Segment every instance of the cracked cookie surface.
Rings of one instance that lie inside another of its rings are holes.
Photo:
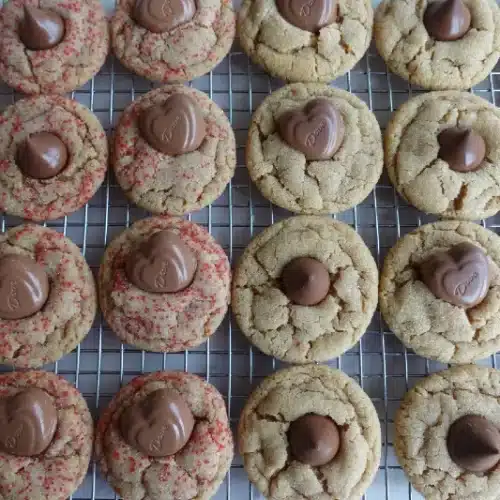
[[[230,467],[233,456],[233,439],[228,420],[225,404],[221,394],[211,385],[194,375],[181,372],[156,372],[151,374],[139,376],[121,389],[101,416],[96,429],[96,453],[101,472],[120,495],[128,500],[207,500],[215,494]],[[177,392],[184,400],[194,415],[195,425],[188,443],[174,455],[161,458],[146,456],[130,446],[121,436],[119,423],[122,413],[129,407],[142,400],[149,394],[157,390],[166,388]]]
[[[99,274],[100,305],[106,320],[114,332],[125,342],[146,350],[164,352],[177,352],[200,344],[215,332],[227,312],[230,296],[231,271],[228,259],[224,251],[204,228],[186,220],[170,217],[151,217],[137,222],[114,239],[106,250]],[[182,291],[174,293],[150,293],[139,289],[128,280],[125,269],[127,258],[141,243],[160,230],[170,230],[178,234],[182,240],[194,253],[198,261],[196,273],[191,284]]]
[[[473,473],[463,469],[451,460],[447,449],[446,440],[451,424],[467,414],[478,415],[485,417],[500,428],[500,371],[476,365],[465,365],[433,374],[420,381],[406,395],[396,415],[395,422],[395,438],[394,447],[400,463],[408,476],[413,486],[429,500],[466,500],[474,497],[483,500],[498,500],[500,496],[498,486],[500,482],[500,470],[496,466],[492,471],[485,473]]]
[[[108,154],[108,143],[104,130],[96,117],[86,108],[77,102],[61,96],[38,96],[21,100],[6,109],[0,116],[0,210],[9,214],[36,221],[54,220],[74,212],[84,206],[95,193],[103,182],[107,170]],[[19,146],[29,135],[43,131],[55,133],[65,144],[68,150],[68,164],[58,175],[49,179],[36,179],[23,174],[16,161],[16,154]]]
[[[298,216],[281,221],[266,229],[251,241],[241,258],[235,270],[232,288],[232,309],[240,328],[250,341],[265,353],[287,362],[304,363],[328,360],[338,356],[353,346],[366,331],[377,304],[378,269],[370,252],[359,235],[346,224],[324,217],[316,216]],[[297,257],[311,257],[323,263],[329,271],[331,282],[330,289],[325,299],[315,306],[303,306],[292,303],[281,289],[280,275],[285,265]]]
[[[182,82],[194,79],[207,73],[217,66],[230,50],[235,36],[235,15],[231,0],[196,0],[197,9],[192,20],[164,33],[154,33],[136,23],[132,17],[136,0],[118,0],[116,10],[111,22],[111,34],[114,53],[123,65],[132,71],[148,79],[165,82]]]
[[[500,10],[494,0],[463,0],[471,13],[471,29],[460,39],[452,42],[434,40],[428,33],[423,22],[424,13],[430,1],[426,0],[384,0],[375,11],[374,36],[378,51],[392,72],[413,83],[427,89],[438,90],[470,88],[486,78],[497,62],[500,55]]]
[[[370,0],[339,0],[337,16],[333,23],[320,29],[318,33],[309,32],[290,24],[280,13],[274,0],[244,0],[238,19],[238,31],[240,43],[245,51],[255,63],[260,64],[269,74],[288,81],[311,82],[329,82],[349,71],[362,58],[369,46],[371,40],[373,20],[373,12]]]
[[[246,153],[247,165],[251,178],[265,197],[277,205],[296,213],[315,214],[337,213],[350,208],[364,200],[376,184],[383,170],[383,152],[380,128],[375,117],[361,100],[348,92],[318,84],[292,84],[275,92],[265,99],[253,116],[249,131]],[[309,101],[316,98],[328,98],[342,114],[345,128],[345,135],[340,148],[329,161],[308,161],[303,153],[293,148],[284,141],[278,131],[277,120],[284,112],[301,108]]]
[[[0,31],[2,35],[0,39],[0,77],[10,86],[23,93],[32,94],[66,93],[74,90],[90,80],[99,70],[104,63],[108,52],[109,44],[108,23],[100,0],[90,0],[69,2],[64,0],[8,0],[0,10]],[[53,10],[65,19],[65,35],[61,43],[49,50],[28,50],[18,36],[18,25],[23,16],[24,5]]]
[[[53,439],[48,448],[39,455],[28,457],[15,456],[0,451],[0,499],[7,500],[31,499],[36,500],[66,500],[79,486],[86,475],[92,452],[94,424],[85,400],[79,391],[71,384],[55,374],[41,371],[30,371],[4,374],[0,375],[0,398],[13,396],[25,388],[38,388],[44,391],[50,396],[57,411],[58,425]]]
[[[236,151],[235,138],[230,124],[222,109],[202,92],[181,85],[168,85],[149,93],[129,106],[123,113],[115,134],[114,143],[113,166],[118,181],[127,196],[139,206],[157,214],[181,215],[203,208],[219,197],[234,174],[236,163]],[[206,136],[198,149],[192,152],[174,156],[161,153],[152,147],[140,134],[138,123],[140,114],[143,110],[163,104],[171,95],[180,93],[188,95],[195,100],[200,107],[206,124]]]
[[[0,235],[0,256],[19,254],[34,259],[48,274],[50,289],[47,301],[41,310],[30,317],[17,320],[0,319],[0,362],[18,367],[36,367],[56,361],[73,350],[89,332],[97,311],[97,293],[92,273],[78,247],[63,235],[51,229],[31,224],[16,227]]]
[[[377,413],[368,396],[356,382],[340,371],[321,365],[310,364],[282,370],[266,378],[251,394],[243,410],[240,420],[238,434],[239,448],[249,478],[269,500],[356,500],[361,497],[372,481],[379,465],[381,449],[381,432]],[[340,429],[341,445],[339,453],[326,465],[315,467],[297,461],[291,457],[287,433],[291,422],[310,413],[331,417]]]
[[[385,162],[391,181],[401,196],[420,210],[446,218],[451,218],[475,220],[492,216],[500,210],[500,146],[497,139],[500,134],[500,110],[482,98],[463,92],[450,91],[427,93],[409,100],[396,111],[389,124],[385,136]],[[459,172],[451,169],[448,163],[438,157],[439,150],[438,135],[444,129],[455,126],[472,129],[484,139],[486,146],[486,156],[477,170],[468,172]]]
[[[387,324],[400,340],[419,355],[446,363],[467,363],[487,357],[500,349],[500,237],[491,231],[471,222],[441,221],[431,224],[424,225],[400,239],[389,252],[385,260],[380,281],[380,310]],[[447,250],[453,246],[463,242],[469,242],[481,248],[488,257],[491,280],[487,294],[483,301],[475,307],[465,309],[437,298],[420,279],[417,269],[420,263],[439,250]]]

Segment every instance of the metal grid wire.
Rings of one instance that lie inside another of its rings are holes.
[[[184,370],[198,374],[216,386],[225,397],[232,425],[234,430],[242,408],[253,387],[282,364],[251,347],[229,315],[216,333],[206,344],[187,352],[172,354],[147,353],[120,343],[99,315],[89,335],[75,351],[56,363],[44,368],[58,373],[76,385],[83,394],[95,419],[122,385],[138,374],[160,370]],[[291,214],[264,200],[250,182],[244,162],[244,147],[251,114],[269,93],[282,85],[251,64],[246,56],[237,47],[213,72],[189,84],[205,92],[225,110],[236,134],[238,164],[235,176],[221,197],[209,207],[189,216],[191,220],[206,227],[225,249],[231,262],[235,262],[252,237],[273,223]],[[426,360],[405,349],[381,320],[377,311],[367,332],[354,348],[330,364],[341,369],[358,381],[376,406],[382,427],[383,445],[381,467],[365,498],[371,500],[419,499],[423,498],[411,489],[395,457],[392,446],[394,413],[407,389],[426,374],[442,369],[444,365]],[[46,224],[70,237],[81,249],[93,270],[97,272],[104,249],[111,239],[136,220],[145,217],[147,213],[129,204],[110,172],[103,186],[86,207],[71,216]],[[421,224],[435,220],[408,206],[397,194],[384,176],[363,204],[336,216],[354,227],[363,238],[380,266],[388,249],[402,236]],[[393,110],[419,91],[388,72],[383,62],[372,48],[354,70],[336,81],[334,85],[349,91],[366,102],[384,128]],[[86,105],[98,116],[107,132],[111,134],[124,108],[132,101],[152,88],[150,83],[125,71],[113,58],[109,58],[104,68],[91,82],[72,94],[73,98]],[[241,459],[237,456],[225,481],[216,496],[215,500],[258,499],[263,497],[248,483]],[[92,463],[84,483],[72,498],[80,500],[105,500],[117,498],[99,474],[96,465]],[[487,79],[472,91],[496,104],[500,97],[500,65]],[[21,97],[0,84],[0,111]],[[19,224],[22,220],[1,215],[1,231]],[[498,232],[500,216],[480,222],[485,226]],[[496,368],[496,356],[483,362]]]

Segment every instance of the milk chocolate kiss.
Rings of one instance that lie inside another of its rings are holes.
[[[460,172],[464,172],[473,171],[480,167],[486,155],[486,147],[485,142],[479,134],[470,128],[464,128],[452,127],[443,130],[438,136],[438,142],[440,146],[438,155],[442,160],[446,161],[451,169]]]
[[[15,320],[29,317],[41,310],[47,300],[49,292],[49,282],[47,274],[43,268],[31,258],[20,255],[6,255],[0,259],[0,318],[7,320]]]
[[[33,456],[42,453],[50,444],[56,432],[58,421],[57,412],[52,399],[45,391],[37,388],[28,388],[9,398],[0,399],[0,450],[13,455],[22,456]]]
[[[128,444],[142,453],[154,457],[163,457],[175,454],[185,446],[189,439],[195,424],[193,415],[183,398],[175,391],[168,389],[160,389],[151,393],[144,399],[126,409],[120,420],[120,428],[123,437]]]
[[[282,284],[285,293],[290,300],[295,303],[301,305],[309,306],[317,304],[323,300],[328,294],[330,286],[330,279],[328,270],[324,264],[315,259],[307,257],[299,257],[289,262],[284,268],[281,275]]]
[[[202,111],[196,101],[191,97],[185,94],[173,94],[161,105],[155,105],[143,111],[139,119],[139,128],[142,136],[153,148],[167,155],[179,155],[196,150],[204,140],[206,133],[206,126]]]
[[[57,135],[47,132],[40,132],[31,135],[23,142],[19,145],[16,160],[19,167],[25,175],[37,179],[46,179],[54,177],[64,169],[68,160],[68,151],[66,146]]]
[[[20,23],[19,30],[19,35],[21,40],[26,47],[31,50],[44,50],[52,48],[59,44],[63,39],[65,31],[65,26],[63,18],[55,12],[47,9],[41,9],[34,7],[24,5],[24,16]]]
[[[487,472],[496,466],[500,460],[500,433],[498,428],[494,424],[484,417],[477,415],[465,415],[454,422],[450,428],[447,439],[447,444],[448,452],[452,460],[459,466],[466,470],[477,473],[482,473]]]
[[[312,32],[317,32],[322,28],[335,22],[338,10],[338,4],[337,0],[276,0],[277,7],[281,15],[291,24],[301,29]]]
[[[126,270],[128,278],[132,283],[142,290],[153,293],[175,293],[188,287],[192,282],[197,266],[197,259],[193,252],[175,232],[164,230],[154,234],[129,256],[126,265]]]
[[[196,11],[196,6],[194,0],[136,0],[133,16],[137,23],[148,30],[154,33],[161,33],[170,31],[178,26],[187,22],[193,18]]]
[[[438,0],[429,3],[424,15],[424,25],[431,37],[439,41],[454,41],[463,37],[469,30],[471,26],[471,12],[462,0]]]
[[[480,303],[485,297],[488,291],[490,280],[489,266],[487,257],[481,249],[470,243],[465,242],[454,246],[447,251],[436,252],[420,265],[420,275],[423,281],[436,297],[460,307],[472,307]]]
[[[303,153],[307,160],[330,160],[340,147],[344,138],[345,128],[342,116],[332,102],[324,98],[319,98],[310,101],[301,109],[285,112],[279,117],[278,124],[280,135],[291,147]]]
[[[294,458],[303,463],[315,466],[319,466],[324,465],[331,461],[338,453],[340,446],[340,435],[339,430],[334,421],[327,417],[315,414],[307,414],[292,422],[289,427],[288,436],[291,452]]]

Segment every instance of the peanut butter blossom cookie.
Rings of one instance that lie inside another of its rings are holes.
[[[233,456],[233,441],[224,401],[220,393],[211,385],[194,375],[178,372],[157,372],[136,378],[120,390],[103,413],[97,425],[96,448],[97,459],[102,473],[121,497],[129,499],[150,499],[161,500],[184,499],[208,500],[215,494],[230,467]]]
[[[61,377],[47,372],[28,371],[4,374],[0,375],[0,497],[4,500],[34,499],[39,500],[65,500],[76,491],[86,475],[92,451],[93,439],[93,421],[85,401],[79,391]]]
[[[25,225],[11,229],[0,236],[0,362],[18,367],[37,367],[57,360],[74,349],[88,333],[95,318],[97,306],[97,294],[92,273],[80,251],[70,240],[54,230],[34,225]]]
[[[115,333],[125,342],[150,351],[175,352],[201,344],[217,329],[228,310],[231,274],[228,259],[224,251],[204,228],[185,220],[167,217],[155,217],[137,222],[114,240],[107,248],[99,274],[101,307],[105,318]]]
[[[151,92],[129,106],[122,115],[114,140],[114,169],[118,181],[128,197],[139,206],[157,214],[167,213],[179,216],[204,207],[219,197],[234,174],[236,163],[236,149],[234,133],[224,112],[202,92],[183,86],[170,85]]]
[[[385,140],[385,160],[390,179],[401,196],[420,210],[447,218],[467,219],[474,220],[491,216],[500,210],[500,146],[498,142],[500,131],[500,111],[485,100],[468,93],[450,91],[428,93],[414,98],[403,104],[393,116],[386,131]]]
[[[239,39],[243,48],[255,63],[259,64],[270,74],[287,81],[310,82],[329,82],[349,71],[362,58],[370,43],[372,34],[373,14],[370,0],[244,0],[239,16]]]
[[[420,227],[400,240],[389,252],[384,263],[380,285],[380,309],[385,320],[391,329],[407,347],[411,348],[419,355],[446,363],[466,363],[485,358],[500,349],[500,236],[472,222],[442,221]]]
[[[232,294],[232,309],[240,328],[250,341],[265,353],[285,361],[295,363],[305,363],[328,360],[338,356],[353,346],[363,334],[368,326],[377,305],[378,271],[371,253],[357,233],[345,224],[325,217],[313,216],[298,216],[280,222],[266,229],[252,240],[239,261],[234,274]]]
[[[230,0],[118,0],[115,13],[111,21],[112,44],[115,54],[123,65],[132,71],[151,80],[166,82],[181,82],[194,79],[211,71],[229,52],[235,36],[235,14]]]
[[[408,476],[413,486],[428,499],[439,500],[463,500],[474,498],[485,500],[495,500],[499,498],[498,484],[500,480],[500,421],[498,407],[500,400],[500,371],[475,365],[465,365],[436,373],[418,382],[414,388],[407,393],[396,415],[394,447],[400,463]]]
[[[375,117],[361,100],[348,92],[319,84],[293,84],[282,88],[267,97],[253,115],[249,131],[246,153],[247,166],[252,179],[264,196],[277,205],[297,213],[320,214],[339,212],[352,207],[366,198],[380,177],[383,166],[383,152],[380,128]]]
[[[500,55],[500,11],[495,0],[408,0],[403,2],[399,0],[384,0],[379,6],[375,14],[374,32],[376,45],[379,52],[391,71],[405,79],[424,88],[437,90],[470,88],[485,79],[493,69]]]
[[[9,85],[17,90],[29,94],[63,93],[72,91],[84,84],[96,74],[104,63],[109,47],[108,25],[100,0],[88,0],[76,2],[64,2],[56,0],[8,0],[0,10],[0,77]]]
[[[108,143],[104,130],[96,117],[86,108],[75,101],[59,96],[38,96],[21,100],[6,109],[0,116],[0,210],[13,215],[36,221],[53,220],[69,214],[83,207],[95,193],[103,182],[107,170],[108,154]]]
[[[321,365],[306,365],[280,371],[266,378],[250,396],[244,408],[239,422],[238,441],[245,468],[252,483],[270,500],[338,500],[358,500],[371,483],[378,469],[381,447],[381,431],[376,411],[369,398],[355,382],[340,371]]]

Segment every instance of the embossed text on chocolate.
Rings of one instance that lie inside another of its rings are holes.
[[[300,16],[307,17],[311,15],[312,9],[316,1],[317,0],[307,0],[301,7],[299,13]]]
[[[163,288],[168,285],[167,284],[167,276],[169,265],[168,261],[164,261],[162,265],[162,267],[158,275],[156,276],[155,281],[155,286],[158,288]]]
[[[165,0],[162,6],[162,12],[164,17],[172,16],[174,13],[174,11],[171,5],[170,0]]]
[[[16,310],[20,307],[20,303],[18,298],[17,295],[17,285],[15,281],[11,281],[10,284],[9,291],[9,295],[7,301],[8,306],[11,311],[15,311]]]
[[[181,118],[178,114],[176,116],[169,127],[164,130],[162,134],[162,139],[164,142],[168,142],[172,141],[173,136],[175,129],[179,122]]]
[[[149,450],[153,452],[158,452],[161,448],[161,444],[164,436],[167,429],[167,425],[163,425],[160,430],[159,434],[150,442],[149,446]]]
[[[475,271],[467,280],[457,285],[454,291],[454,295],[459,296],[464,296],[467,292],[468,289],[473,282],[479,278],[479,274]]]
[[[12,435],[6,437],[4,443],[5,447],[8,449],[12,449],[16,448],[18,440],[22,433],[23,433],[24,427],[23,423],[20,423],[20,424],[17,428]]]
[[[325,128],[326,126],[326,122],[322,119],[319,125],[318,125],[314,131],[307,135],[306,141],[306,145],[310,147],[315,145],[317,138],[320,134]]]

